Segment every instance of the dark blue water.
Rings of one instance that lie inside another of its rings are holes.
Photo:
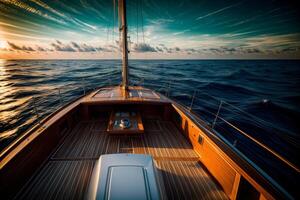
[[[158,90],[177,100],[186,106],[190,106],[193,94],[197,90],[192,107],[195,112],[210,125],[212,125],[221,100],[224,100],[214,127],[225,138],[248,157],[270,174],[275,170],[282,171],[286,166],[262,151],[248,139],[244,137],[222,120],[226,120],[274,150],[294,164],[300,166],[299,157],[300,131],[300,61],[275,60],[259,61],[233,60],[235,61],[189,60],[180,61],[172,60],[132,60],[130,64],[130,78],[132,84],[138,83],[150,88]],[[119,84],[121,75],[121,62],[114,60],[32,60],[0,60],[0,149],[4,148],[15,139],[33,125],[41,118],[52,112],[61,105],[97,87],[106,85]],[[288,169],[284,174],[276,174],[275,179],[282,182],[288,177],[294,177],[297,181],[300,175]]]

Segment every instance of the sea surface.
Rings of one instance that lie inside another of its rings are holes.
[[[227,123],[235,126],[272,149],[295,165],[300,166],[299,155],[300,147],[300,61],[276,60],[130,60],[130,78],[131,84],[137,84],[154,89],[172,98],[189,107],[220,134],[239,150],[279,182],[284,184],[295,180],[299,184],[299,175],[282,163],[263,151],[256,145]],[[117,60],[0,60],[0,150],[5,149],[9,144],[44,117],[54,111],[62,105],[77,97],[98,87],[106,85],[118,85],[121,80],[121,61]],[[291,193],[296,194],[292,188]]]

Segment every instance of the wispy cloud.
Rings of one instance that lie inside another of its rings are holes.
[[[21,1],[15,0],[0,0],[0,2],[7,4],[14,5],[12,6],[18,7],[26,11],[37,15],[46,19],[51,20],[58,23],[62,24],[66,24],[66,22],[64,21],[49,15],[43,12],[42,11],[35,8]]]
[[[281,9],[279,8],[275,8],[277,9],[273,9],[269,11],[265,12],[262,14],[258,14],[247,19],[240,21],[236,23],[234,23],[228,26],[229,27],[233,27],[241,25],[247,23],[252,22],[260,18],[271,14]]]
[[[202,57],[215,57],[224,58],[229,56],[233,58],[244,57],[253,57],[257,56],[262,57],[276,56],[276,57],[285,55],[289,56],[293,55],[295,56],[300,55],[300,44],[272,46],[274,48],[267,48],[275,38],[252,38],[252,40],[244,41],[238,44],[236,43],[232,44],[228,43],[227,46],[217,45],[203,47],[187,48],[175,46],[171,47],[164,44],[151,45],[146,43],[134,44],[131,54],[134,57],[138,55],[143,55],[146,53],[149,55],[155,55],[159,57],[165,56],[171,58],[175,56],[177,58],[187,58],[187,56],[192,56],[193,58]],[[51,55],[58,53],[61,55],[79,55],[100,55],[103,53],[112,52],[116,53],[119,49],[115,45],[99,46],[90,45],[83,43],[79,43],[72,41],[67,43],[58,40],[51,43],[47,46],[40,46],[39,44],[25,45],[7,41],[8,47],[9,48],[1,49],[1,51],[21,53],[25,53],[28,55],[36,55],[40,54],[45,55],[44,53]],[[287,36],[281,38],[283,41],[289,37]],[[288,36],[292,38],[296,36]],[[264,45],[258,44],[260,43],[264,43]]]
[[[19,46],[11,42],[7,42],[11,50],[16,51],[35,51],[32,47],[24,46]]]
[[[238,3],[234,4],[233,4],[220,9],[214,11],[202,16],[200,16],[197,18],[196,19],[196,20],[200,20],[205,18],[208,17],[209,17],[222,12],[226,10],[230,9],[237,6],[241,4],[241,2]]]
[[[45,3],[39,0],[31,0],[29,1],[33,2],[43,8],[61,17],[66,17],[66,15],[61,12],[58,11],[54,9]]]
[[[159,25],[166,24],[174,22],[174,19],[169,19],[171,18],[165,19],[167,18],[162,18],[158,19],[152,20],[147,20],[152,24]]]
[[[71,42],[72,46],[79,52],[94,52],[101,51],[105,51],[105,48],[98,46],[99,47],[95,47],[91,45],[83,44],[79,44],[75,42]]]
[[[22,26],[19,26],[11,24],[5,23],[0,21],[0,27],[7,27],[12,28],[16,30],[19,30],[28,32],[35,33],[41,35],[45,33],[45,31],[38,30],[34,29],[27,28]]]
[[[71,46],[72,45],[66,44],[61,44],[63,43],[59,41],[55,41],[57,42],[51,43],[51,45],[54,49],[55,51],[70,52],[76,52],[76,49]]]
[[[102,46],[98,45],[91,45],[84,43],[79,43],[72,41],[69,43],[64,43],[58,40],[55,40],[57,41],[51,43],[50,45],[53,49],[54,51],[67,52],[79,52],[83,53],[104,52],[115,52],[117,49],[117,47],[113,45]]]
[[[145,1],[143,5],[144,13],[143,12],[144,34],[140,32],[137,38],[136,13],[136,6],[133,0],[128,5],[128,15],[129,35],[131,39],[131,51],[133,56],[153,55],[159,57],[177,58],[181,56],[191,55],[195,58],[207,55],[216,55],[220,56],[225,55],[245,57],[249,55],[288,54],[299,54],[300,38],[298,12],[289,3],[274,4],[271,0],[262,2],[258,5],[259,0],[247,1],[209,1],[198,1],[192,4],[188,1],[179,1],[175,3],[155,1]],[[119,56],[119,48],[115,41],[118,37],[117,28],[113,29],[113,18],[112,1],[89,1],[85,0],[73,2],[69,1],[23,0],[0,0],[0,41],[9,41],[10,45],[5,45],[6,50],[16,54],[31,52],[35,55],[39,54],[46,55],[50,54],[61,55],[102,55],[110,53],[115,56]],[[141,32],[141,21],[139,20],[138,28]],[[143,43],[139,43],[142,39]]]
[[[0,29],[0,34],[6,38],[9,38],[11,36],[15,38],[22,39],[24,40],[25,39],[37,40],[42,41],[49,41],[52,40],[46,37],[38,36],[34,36],[26,34],[22,34],[14,33],[5,31],[1,31]]]
[[[47,13],[45,12],[40,9],[34,7],[22,1],[14,0],[0,0],[0,2],[2,2],[8,5],[11,5],[22,9],[33,14],[35,14],[46,19],[57,23],[63,26],[68,27],[72,24],[74,24],[82,28],[81,30],[85,32],[94,33],[95,30],[97,30],[97,27],[81,20],[71,16],[65,13],[51,7],[47,4],[42,1],[38,0],[28,0],[33,3],[34,3],[42,8],[47,11],[49,12]]]
[[[185,29],[185,30],[173,33],[173,35],[180,35],[185,33],[191,31],[190,29]]]

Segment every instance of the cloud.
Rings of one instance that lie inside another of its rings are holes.
[[[28,51],[45,52],[52,52],[54,51],[69,52],[114,52],[117,48],[116,46],[112,45],[110,45],[104,48],[105,47],[98,46],[94,46],[83,43],[84,44],[75,43],[77,42],[72,41],[69,43],[64,43],[58,40],[54,42],[50,43],[50,48],[39,46],[41,45],[33,45],[36,47],[34,48],[30,46],[22,46],[9,41],[7,42],[9,47],[10,48],[6,50],[17,51],[23,51],[30,52]]]
[[[192,31],[189,29],[187,29],[185,30],[173,33],[174,36],[179,35],[181,35],[187,32],[188,32]]]
[[[185,49],[185,51],[193,53],[198,51],[197,50],[193,48],[189,48]]]
[[[76,52],[76,48],[75,50],[71,45],[67,44],[63,44],[62,42],[58,41],[54,42],[56,43],[51,43],[51,46],[57,51],[72,52]]]
[[[62,42],[58,40],[56,40],[56,43],[60,45],[62,45]]]
[[[261,18],[265,16],[269,16],[270,14],[279,10],[280,10],[280,8],[277,8],[273,9],[263,13],[263,14],[254,15],[253,17],[248,18],[244,20],[239,21],[235,23],[228,25],[228,27],[233,27],[241,25],[247,23],[254,21],[257,19]]]
[[[183,52],[187,50],[185,49],[180,49],[182,48],[176,47],[170,48],[164,45],[160,44],[158,44],[160,45],[156,47],[157,51],[161,52],[170,53],[178,53],[182,51],[183,50]]]
[[[2,49],[0,50],[11,51],[21,51],[30,52],[34,51],[39,52],[51,52],[55,51],[64,52],[91,52],[89,53],[98,52],[116,52],[118,48],[117,46],[113,45],[108,45],[104,47],[98,46],[89,45],[84,43],[81,44],[73,41],[66,43],[56,40],[56,41],[49,44],[50,47],[43,47],[39,45],[32,45],[35,47],[21,45],[13,43],[8,41],[7,43],[9,47],[10,48]]]
[[[220,46],[209,47],[203,48],[205,47],[186,48],[177,46],[173,47],[168,46],[165,44],[160,44],[156,45],[152,44],[140,43],[142,44],[134,44],[133,52],[144,53],[150,52],[157,53],[184,55],[185,53],[191,55],[203,55],[205,54],[225,56],[226,55],[238,56],[251,55],[269,55],[295,53],[300,51],[300,46],[273,48],[266,48],[260,45],[256,46],[255,45],[243,44],[238,45],[230,43],[227,44],[225,43]],[[114,48],[118,48],[115,45]],[[107,48],[104,48],[104,52],[105,50]]]
[[[178,52],[179,50],[180,52],[180,48],[179,47],[175,47],[174,50]]]
[[[81,28],[81,30],[85,32],[92,33],[96,30],[97,30],[97,27],[95,26],[82,21],[64,12],[62,12],[56,9],[51,7],[46,3],[40,0],[30,0],[26,1],[14,0],[0,0],[0,2],[16,8],[22,9],[22,12],[27,12],[41,17],[47,20],[49,20],[56,23],[66,27],[70,27],[70,24],[76,25],[76,26]]]
[[[62,42],[57,40],[56,42],[52,43],[51,44],[55,51],[75,52],[91,52],[89,53],[96,52],[115,52],[117,48],[116,46],[112,45],[108,45],[107,47],[95,46],[83,43],[82,44],[72,41],[69,43],[62,43]]]
[[[4,0],[6,1],[1,1],[1,2],[9,5],[13,5],[14,6],[22,9],[30,13],[35,14],[46,19],[62,24],[67,24],[64,21],[57,18],[49,15],[50,14],[45,13],[40,10],[36,9],[36,8],[31,6],[27,4],[22,1],[14,0]]]
[[[109,45],[108,44],[107,49],[116,50],[118,50],[120,48],[114,45]]]
[[[240,44],[234,43],[220,43],[220,45],[211,45],[209,44],[197,47],[187,48],[178,44],[175,46],[170,46],[161,43],[157,44],[141,43],[140,44],[132,43],[132,53],[156,53],[152,55],[163,56],[161,55],[178,57],[179,56],[190,55],[194,57],[213,56],[221,57],[225,56],[229,56],[234,58],[239,57],[247,57],[247,55],[251,57],[256,56],[269,56],[288,55],[294,56],[300,54],[300,45],[297,43],[292,43],[288,45],[282,45],[274,46],[273,42],[273,38],[253,38],[241,42]],[[48,52],[70,52],[83,53],[112,52],[119,52],[119,46],[111,44],[103,46],[94,44],[80,43],[73,41],[67,42],[63,42],[59,40],[56,40],[48,44],[49,46],[37,44],[31,46],[18,44],[13,42],[7,42],[8,46],[6,49],[0,49],[3,51],[10,51],[30,53],[33,52],[39,53]],[[289,38],[284,37],[280,37],[282,41]],[[262,42],[265,45],[261,45]],[[278,44],[278,37],[277,42]]]
[[[75,48],[80,49],[81,48],[80,45],[79,45],[75,42],[71,42],[71,43]]]
[[[193,49],[194,50],[189,49],[189,52],[198,53],[209,53],[219,55],[225,55],[232,54],[230,55],[236,54],[234,55],[251,54],[262,54],[267,53],[261,49],[257,48],[247,47],[240,46],[236,47],[228,47],[220,46],[222,47],[207,48],[195,50]],[[271,53],[272,51],[268,52]]]
[[[37,51],[43,52],[48,51],[48,49],[38,46],[37,47]]]
[[[156,47],[156,50],[159,52],[163,52],[163,49],[159,47]]]
[[[139,43],[141,44],[135,44],[133,48],[133,51],[138,52],[157,52],[157,50],[149,44],[143,43]]]
[[[234,7],[239,5],[240,3],[241,2],[234,4],[228,6],[215,11],[209,13],[203,16],[198,17],[196,20],[200,20],[207,17],[220,13],[226,10]]]
[[[32,47],[26,46],[19,46],[14,43],[8,41],[7,43],[9,46],[11,50],[20,51],[28,51],[26,52],[31,51],[35,51]]]
[[[166,24],[174,22],[174,19],[167,19],[162,18],[154,20],[150,20],[148,21],[152,24],[159,25]]]
[[[77,51],[82,52],[92,52],[101,51],[104,49],[100,47],[94,47],[90,45],[84,44],[79,44],[75,42],[71,42],[72,45]]]
[[[300,47],[290,47],[282,49],[282,52],[287,52],[287,53],[300,51]]]
[[[263,53],[263,51],[257,48],[248,48],[246,49],[242,52],[250,54],[254,53],[258,54],[259,53]]]

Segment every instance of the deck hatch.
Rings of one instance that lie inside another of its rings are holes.
[[[124,97],[124,93],[122,91],[119,87],[115,87],[111,88],[103,88],[98,91],[94,94],[92,98],[96,98],[113,99],[119,99]],[[131,98],[136,99],[134,98],[152,99],[160,99],[160,97],[154,92],[148,89],[137,89],[133,88],[128,90],[128,96],[125,98]]]
[[[159,99],[159,98],[155,93],[150,90],[137,90],[138,94],[139,94],[140,98],[155,99]]]
[[[153,159],[150,155],[140,154],[107,154],[101,156],[95,165],[90,182],[88,192],[87,199],[107,199],[111,200],[120,199],[128,200],[137,199],[151,199],[156,200],[160,199],[160,192],[163,188],[159,188],[158,181],[156,179],[158,176]]]
[[[120,89],[118,88],[104,88],[106,89],[101,89],[92,97],[95,98],[110,98],[110,99],[114,98],[118,98],[122,97],[122,94]]]
[[[133,199],[137,199],[144,200],[149,199],[148,196],[148,187],[146,183],[147,183],[147,176],[143,168],[138,166],[118,166],[116,167],[111,167],[109,171],[109,177],[107,185],[106,199],[112,200],[123,199],[129,199],[127,200]]]
[[[139,96],[138,92],[136,91],[138,90],[130,90],[129,93],[130,98],[138,98]]]

